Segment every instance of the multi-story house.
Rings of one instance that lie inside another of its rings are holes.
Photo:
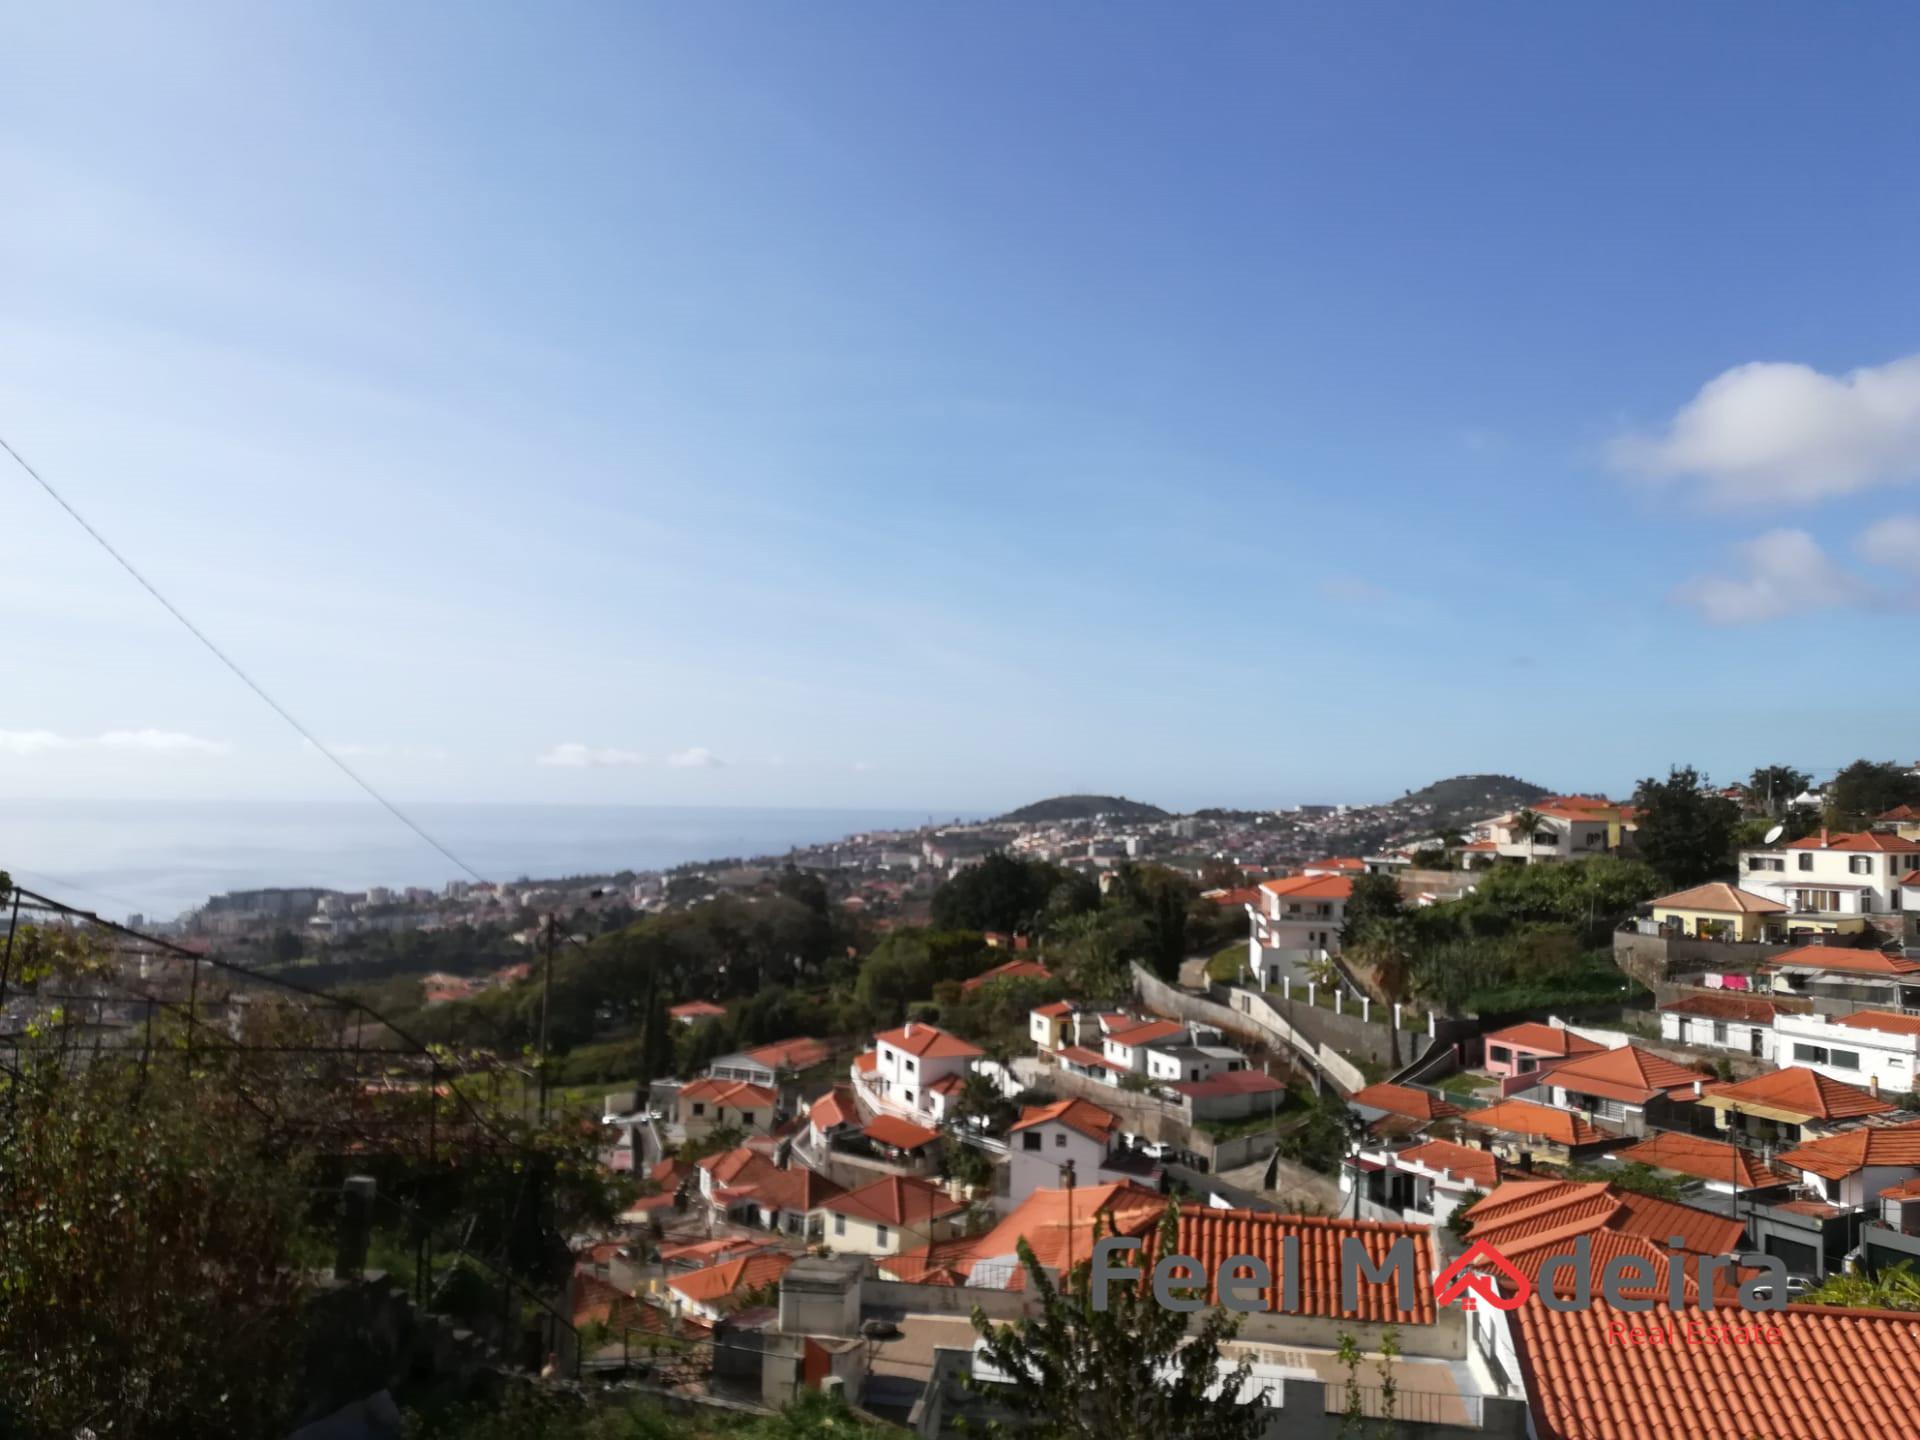
[[[1908,1093],[1920,1088],[1920,1016],[1884,1011],[1865,1010],[1834,1018],[1818,1014],[1777,1014],[1772,1025],[1776,1052],[1783,1062],[1808,1068],[1835,1079],[1895,1093]]]
[[[826,1200],[820,1208],[824,1213],[824,1242],[836,1253],[891,1255],[958,1235],[963,1228],[967,1206],[937,1185],[915,1177],[888,1176]]]
[[[1069,1099],[1045,1106],[1025,1108],[1018,1122],[1009,1128],[1009,1199],[1016,1204],[1036,1190],[1058,1188],[1066,1184],[1091,1185],[1128,1180],[1155,1187],[1159,1181],[1159,1168],[1147,1156],[1119,1145],[1122,1133],[1117,1115],[1084,1099]]]
[[[1158,1042],[1187,1041],[1190,1037],[1189,1027],[1181,1021],[1163,1019],[1130,1020],[1126,1023],[1109,1028],[1102,1041],[1104,1057],[1111,1066],[1125,1073],[1141,1075],[1148,1074],[1148,1048]]]
[[[1260,902],[1247,907],[1251,922],[1248,964],[1263,983],[1273,983],[1278,973],[1291,973],[1295,957],[1339,954],[1346,905],[1351,895],[1352,880],[1346,875],[1301,875],[1266,881],[1259,886]]]
[[[735,1127],[749,1135],[770,1132],[774,1122],[777,1096],[773,1090],[743,1082],[703,1077],[680,1087],[666,1118],[676,1126],[684,1140],[700,1140],[718,1128]]]
[[[985,1053],[977,1046],[925,1022],[910,1021],[900,1027],[876,1035],[874,1048],[856,1058],[852,1071],[856,1089],[874,1109],[935,1126],[946,1118],[973,1062]]]
[[[1798,1172],[1804,1184],[1826,1202],[1850,1210],[1875,1208],[1883,1190],[1920,1179],[1920,1120],[1898,1125],[1863,1125],[1790,1149],[1775,1157],[1775,1164]]]
[[[1248,1060],[1241,1052],[1223,1044],[1215,1043],[1205,1038],[1206,1032],[1200,1032],[1187,1039],[1176,1037],[1148,1044],[1146,1071],[1148,1079],[1159,1082],[1200,1082],[1219,1074],[1240,1071],[1248,1067]]]
[[[1517,811],[1481,822],[1475,829],[1476,839],[1494,846],[1493,853],[1501,860],[1537,863],[1575,859],[1607,852],[1616,822],[1601,811],[1567,805],[1543,804],[1533,808],[1534,823],[1530,832],[1517,823],[1524,811]]]
[[[1691,1128],[1689,1106],[1698,1099],[1707,1076],[1635,1046],[1625,1045],[1615,1049],[1576,1057],[1557,1065],[1543,1077],[1542,1086],[1551,1093],[1553,1106],[1577,1113],[1617,1133],[1638,1137],[1655,1130]]]
[[[1492,1192],[1500,1183],[1501,1167],[1498,1158],[1488,1150],[1432,1138],[1398,1148],[1364,1148],[1342,1169],[1339,1182],[1343,1195],[1359,1189],[1359,1214],[1362,1218],[1437,1226],[1446,1224],[1459,1209]]]
[[[1871,831],[1835,835],[1825,830],[1778,848],[1743,849],[1739,861],[1741,887],[1786,904],[1785,928],[1791,934],[1852,934],[1863,930],[1873,916],[1899,916],[1914,890],[1902,886],[1906,876],[1920,872],[1920,842],[1894,833]]]

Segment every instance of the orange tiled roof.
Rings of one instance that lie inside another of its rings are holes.
[[[1735,886],[1727,882],[1712,882],[1651,901],[1652,908],[1738,914],[1786,914],[1790,908],[1785,904]]]
[[[1051,973],[1046,966],[1032,959],[1020,958],[993,967],[963,982],[961,987],[963,991],[972,991],[998,980],[1007,979],[1051,979]]]
[[[1920,1168],[1920,1121],[1894,1126],[1866,1126],[1814,1140],[1777,1156],[1777,1163],[1837,1181],[1868,1167],[1901,1168]]]
[[[740,1109],[771,1109],[777,1101],[774,1091],[742,1081],[721,1080],[703,1076],[680,1088],[679,1097],[681,1101],[708,1103]]]
[[[1692,1098],[1694,1084],[1704,1081],[1702,1074],[1631,1044],[1570,1060],[1549,1071],[1545,1083],[1574,1092],[1638,1105],[1663,1094],[1671,1098]]]
[[[1891,822],[1912,821],[1920,821],[1920,809],[1910,804],[1902,804],[1876,817],[1881,821]]]
[[[1353,1093],[1347,1103],[1423,1121],[1433,1121],[1457,1117],[1462,1114],[1461,1108],[1428,1091],[1389,1083],[1376,1083]]]
[[[1732,1105],[1752,1105],[1810,1118],[1833,1120],[1890,1112],[1897,1107],[1861,1088],[1841,1082],[1805,1067],[1788,1067],[1740,1081],[1707,1086],[1705,1096]]]
[[[1468,1210],[1471,1241],[1494,1244],[1510,1261],[1532,1253],[1565,1252],[1574,1238],[1603,1231],[1632,1236],[1664,1246],[1676,1236],[1684,1249],[1700,1255],[1724,1255],[1737,1247],[1745,1230],[1743,1221],[1693,1207],[1621,1189],[1605,1182],[1542,1181],[1508,1181]]]
[[[1920,1317],[1907,1313],[1801,1306],[1753,1315],[1721,1307],[1622,1313],[1596,1297],[1588,1308],[1556,1312],[1534,1300],[1512,1314],[1537,1431],[1556,1440],[1909,1440],[1920,1408]],[[1779,1328],[1780,1342],[1738,1345],[1685,1343],[1690,1330],[1750,1323]],[[1611,1326],[1670,1333],[1675,1343],[1649,1345],[1621,1344]]]
[[[724,1007],[709,1001],[696,1000],[669,1007],[667,1012],[669,1016],[676,1019],[689,1018],[716,1017],[725,1015],[726,1011]]]
[[[1795,966],[1866,975],[1899,976],[1920,972],[1920,963],[1875,950],[1819,945],[1808,945],[1776,955],[1764,963],[1764,968]]]
[[[1902,853],[1920,852],[1920,843],[1897,835],[1881,832],[1866,831],[1831,835],[1811,835],[1783,847],[1792,850],[1821,850],[1855,852]]]
[[[1781,1009],[1775,1002],[1754,996],[1735,993],[1707,993],[1687,996],[1659,1007],[1662,1011],[1709,1019],[1762,1024],[1770,1024]]]
[[[764,1251],[734,1259],[668,1279],[669,1286],[690,1301],[710,1305],[742,1299],[750,1292],[777,1282],[794,1262],[795,1256],[779,1251]]]
[[[841,1214],[895,1226],[923,1224],[965,1210],[964,1203],[954,1199],[939,1187],[916,1177],[888,1176],[827,1200],[823,1208]]]
[[[1127,1027],[1110,1030],[1105,1038],[1126,1046],[1138,1046],[1186,1032],[1186,1026],[1178,1021],[1163,1019],[1148,1019]]]
[[[1535,1022],[1523,1022],[1483,1035],[1482,1042],[1509,1045],[1558,1056],[1570,1056],[1603,1051],[1605,1046],[1566,1029]]]
[[[1116,1071],[1122,1069],[1108,1060],[1102,1055],[1086,1047],[1074,1045],[1061,1046],[1057,1053],[1060,1058],[1085,1066],[1103,1068]]]
[[[1597,1128],[1582,1117],[1567,1111],[1526,1101],[1509,1099],[1481,1110],[1469,1112],[1463,1117],[1465,1123],[1519,1136],[1539,1137],[1565,1145],[1582,1145],[1614,1138],[1610,1133]]]
[[[1083,1259],[1090,1255],[1095,1225],[1099,1221],[1109,1233],[1138,1235],[1161,1216],[1168,1201],[1156,1193],[1126,1181],[1071,1189],[1036,1189],[994,1227],[982,1235],[941,1243],[895,1257],[884,1264],[896,1274],[916,1266],[950,1269],[969,1276],[979,1262],[1011,1259],[1024,1238],[1041,1266],[1056,1271],[1064,1269],[1070,1256]],[[1010,1271],[987,1278],[974,1276],[976,1283],[997,1283],[997,1288],[1023,1289],[1024,1275],[1017,1265]]]
[[[1301,899],[1334,899],[1345,900],[1351,896],[1352,882],[1347,876],[1294,876],[1265,881],[1259,886],[1261,890],[1278,896]]]
[[[742,1052],[746,1058],[774,1070],[806,1070],[824,1061],[831,1053],[830,1047],[820,1040],[810,1037],[800,1037],[764,1045]]]
[[[844,1192],[844,1187],[800,1165],[793,1165],[762,1180],[754,1186],[754,1197],[759,1204],[770,1210],[806,1213],[818,1208],[827,1200]]]
[[[1663,1132],[1627,1149],[1614,1152],[1614,1159],[1629,1163],[1636,1163],[1732,1185],[1739,1190],[1773,1187],[1790,1183],[1789,1177],[1763,1163],[1757,1155],[1738,1146],[1704,1137],[1675,1132]]]
[[[958,1037],[925,1022],[910,1021],[905,1025],[878,1035],[876,1041],[908,1054],[923,1058],[968,1058],[984,1055],[981,1049]]]
[[[1835,1019],[1831,1023],[1847,1027],[1886,1034],[1911,1036],[1920,1035],[1920,1016],[1880,1010],[1865,1010]]]
[[[1064,1018],[1072,1014],[1074,1010],[1073,1002],[1066,1000],[1061,1000],[1037,1007],[1031,1012],[1052,1019]]]
[[[823,1131],[836,1127],[859,1124],[859,1115],[850,1085],[835,1085],[811,1103],[807,1116],[814,1128]]]
[[[1297,1238],[1300,1270],[1296,1313],[1399,1324],[1432,1325],[1437,1312],[1430,1278],[1434,1272],[1430,1230],[1425,1226],[1239,1210],[1182,1209],[1176,1238],[1177,1252],[1200,1262],[1201,1274],[1196,1278],[1174,1270],[1173,1280],[1196,1279],[1203,1283],[1208,1303],[1218,1303],[1216,1275],[1227,1258],[1246,1255],[1267,1263],[1273,1281],[1266,1293],[1269,1310],[1280,1311],[1284,1298],[1286,1239]],[[1411,1240],[1416,1254],[1415,1308],[1402,1312],[1392,1285],[1359,1286],[1358,1307],[1350,1312],[1341,1307],[1341,1257],[1346,1240],[1359,1240],[1375,1264],[1384,1259],[1395,1242]],[[1142,1269],[1152,1262],[1159,1243],[1151,1215],[1141,1222],[1146,1229]]]
[[[769,1157],[759,1151],[745,1146],[740,1147],[703,1157],[696,1162],[697,1166],[711,1175],[713,1184],[727,1186],[749,1185],[776,1169]]]
[[[1397,1151],[1393,1157],[1396,1161],[1420,1164],[1428,1169],[1442,1171],[1468,1180],[1483,1190],[1491,1190],[1499,1183],[1500,1167],[1498,1159],[1488,1151],[1443,1140],[1434,1139]]]
[[[1073,1098],[1045,1106],[1024,1108],[1018,1122],[1009,1127],[1009,1134],[1056,1120],[1090,1139],[1104,1143],[1119,1123],[1117,1116],[1094,1103],[1081,1099]]]
[[[903,1150],[912,1150],[920,1148],[939,1139],[938,1132],[890,1114],[879,1114],[865,1125],[865,1133],[872,1141]]]

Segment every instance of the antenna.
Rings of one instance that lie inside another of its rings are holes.
[[[1785,824],[1776,824],[1766,832],[1763,838],[1763,843],[1769,845],[1776,843],[1784,833]]]

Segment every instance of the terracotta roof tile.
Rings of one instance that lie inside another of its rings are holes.
[[[1348,1097],[1349,1104],[1425,1121],[1433,1121],[1459,1117],[1462,1113],[1461,1108],[1428,1091],[1389,1083],[1376,1083],[1357,1091]]]
[[[1709,1019],[1770,1025],[1782,1008],[1773,1001],[1753,996],[1734,993],[1704,993],[1687,996],[1659,1007],[1661,1011]]]
[[[859,1124],[859,1115],[851,1086],[837,1084],[812,1102],[808,1111],[808,1118],[814,1128],[823,1131],[833,1128]]]
[[[889,1114],[879,1114],[865,1125],[865,1133],[870,1140],[902,1150],[916,1150],[940,1139],[938,1132]]]
[[[1762,1162],[1759,1156],[1738,1146],[1704,1137],[1675,1132],[1663,1132],[1627,1149],[1614,1152],[1615,1160],[1640,1164],[1731,1185],[1740,1190],[1772,1187],[1791,1183],[1790,1178]]]
[[[1920,843],[1891,833],[1867,831],[1850,833],[1808,836],[1783,847],[1790,850],[1817,850],[1857,852],[1902,853],[1920,852]]]
[[[1555,1440],[1897,1440],[1911,1440],[1920,1406],[1920,1315],[1804,1306],[1752,1315],[1723,1307],[1620,1313],[1597,1298],[1584,1310],[1554,1311],[1533,1300],[1512,1314],[1537,1432]],[[1778,1327],[1779,1344],[1690,1344],[1685,1339],[1691,1327],[1725,1327],[1731,1324]],[[1616,1325],[1668,1333],[1673,1342],[1654,1345],[1621,1344],[1610,1328]]]
[[[1811,1119],[1837,1120],[1890,1112],[1897,1107],[1864,1089],[1841,1082],[1805,1067],[1788,1067],[1744,1080],[1707,1086],[1705,1096],[1728,1104],[1761,1107]]]
[[[824,1201],[823,1208],[836,1213],[896,1226],[925,1224],[931,1220],[953,1215],[965,1209],[964,1203],[954,1199],[942,1188],[917,1177],[888,1176]]]
[[[1652,908],[1739,914],[1787,914],[1790,906],[1725,882],[1711,882],[1706,884],[1662,897],[1651,902]]]
[[[1351,897],[1352,880],[1345,876],[1306,876],[1302,875],[1270,880],[1262,883],[1259,889],[1282,898],[1344,900]]]
[[[830,1046],[819,1040],[808,1036],[765,1044],[742,1052],[750,1060],[774,1070],[806,1070],[825,1061],[831,1053]]]
[[[1920,963],[1877,950],[1821,945],[1809,945],[1775,955],[1765,962],[1763,968],[1769,969],[1794,966],[1855,974],[1898,976],[1920,973]]]
[[[670,1278],[667,1285],[690,1301],[711,1306],[724,1306],[726,1302],[738,1303],[753,1291],[777,1282],[794,1262],[795,1256],[779,1251],[762,1251]]]
[[[1831,1023],[1846,1027],[1893,1035],[1920,1036],[1920,1015],[1880,1010],[1864,1010],[1835,1019]]]
[[[679,1092],[679,1100],[686,1102],[708,1103],[740,1109],[771,1109],[778,1099],[773,1091],[747,1082],[715,1079],[704,1076],[683,1086]]]
[[[1070,1257],[1085,1259],[1090,1253],[1096,1221],[1110,1233],[1138,1235],[1161,1215],[1167,1202],[1161,1195],[1127,1181],[1071,1189],[1036,1189],[996,1225],[981,1235],[942,1242],[885,1260],[884,1267],[903,1278],[916,1267],[954,1270],[971,1284],[1004,1289],[1024,1289],[1024,1273],[1014,1259],[1020,1241],[1026,1240],[1040,1266],[1057,1272],[1065,1268]],[[995,1266],[991,1271],[980,1270],[981,1265]]]
[[[1104,1142],[1119,1125],[1118,1116],[1089,1101],[1073,1098],[1045,1106],[1025,1107],[1017,1123],[1009,1127],[1009,1133],[1025,1130],[1041,1124],[1057,1121],[1094,1140]]]
[[[1171,1082],[1168,1088],[1191,1099],[1207,1099],[1232,1096],[1252,1096],[1278,1094],[1287,1088],[1283,1081],[1260,1070],[1247,1069],[1218,1073],[1204,1080]]]
[[[1868,1167],[1920,1169],[1920,1121],[1899,1125],[1868,1125],[1810,1142],[1776,1156],[1777,1163],[1837,1181]]]
[[[1025,979],[1051,979],[1051,973],[1046,966],[1032,959],[1020,958],[993,967],[963,982],[961,987],[963,991],[972,991],[998,980]]]
[[[1632,1044],[1572,1059],[1547,1072],[1546,1084],[1579,1093],[1638,1105],[1661,1095],[1676,1099],[1691,1098],[1695,1084],[1707,1078],[1700,1073]]]
[[[980,1048],[935,1026],[920,1021],[910,1021],[905,1025],[876,1036],[876,1042],[914,1056],[925,1058],[948,1058],[975,1057],[985,1054]]]
[[[1181,1211],[1176,1242],[1179,1253],[1199,1261],[1208,1303],[1218,1303],[1217,1272],[1228,1258],[1245,1255],[1264,1261],[1272,1274],[1272,1287],[1266,1292],[1269,1310],[1280,1311],[1284,1300],[1286,1239],[1297,1238],[1300,1269],[1296,1314],[1426,1326],[1435,1322],[1431,1233],[1425,1226],[1235,1210],[1195,1209]],[[1396,1241],[1411,1240],[1417,1258],[1413,1310],[1401,1311],[1392,1285],[1360,1285],[1355,1311],[1341,1308],[1341,1257],[1345,1241],[1358,1239],[1374,1263],[1382,1261]],[[1153,1259],[1159,1239],[1148,1216],[1142,1268]],[[1189,1278],[1176,1271],[1174,1279]]]
[[[1611,1133],[1597,1128],[1585,1119],[1570,1112],[1526,1101],[1510,1099],[1478,1111],[1468,1112],[1463,1118],[1465,1123],[1519,1136],[1539,1137],[1565,1145],[1583,1145],[1614,1138]]]

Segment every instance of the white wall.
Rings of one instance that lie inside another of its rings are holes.
[[[1877,1082],[1881,1089],[1901,1093],[1914,1090],[1920,1083],[1915,1067],[1920,1066],[1920,1037],[1892,1034],[1833,1024],[1821,1015],[1778,1015],[1773,1025],[1777,1064],[1807,1067],[1835,1079],[1864,1087]],[[1835,1064],[1832,1059],[1822,1061],[1800,1053],[1800,1046],[1812,1046],[1856,1056],[1857,1064]]]

